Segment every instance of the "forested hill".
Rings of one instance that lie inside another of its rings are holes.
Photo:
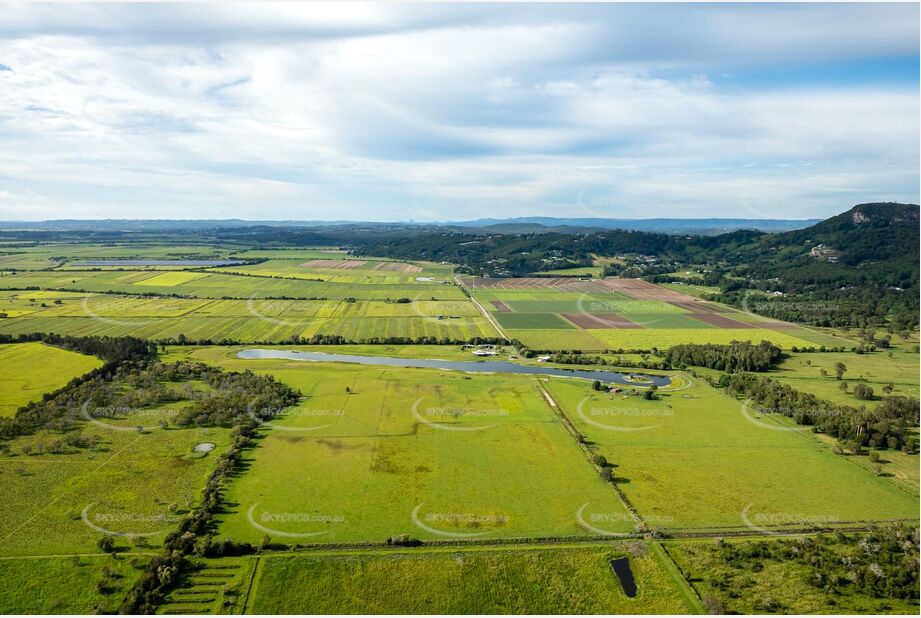
[[[593,253],[608,256],[627,253],[655,256],[663,260],[691,263],[695,260],[739,264],[765,258],[774,263],[774,256],[787,260],[810,257],[810,251],[818,245],[825,245],[815,251],[827,262],[856,266],[875,261],[910,258],[913,265],[917,260],[919,241],[919,206],[889,203],[860,204],[846,212],[803,229],[779,233],[767,233],[750,230],[741,230],[715,236],[671,235],[659,233],[620,230],[600,231],[591,234],[533,233],[480,235],[454,230],[406,236],[384,236],[361,243],[358,252],[364,254],[455,262],[475,272],[505,271],[511,275],[542,270],[547,261],[568,261],[575,265],[589,264]],[[805,258],[802,263],[816,263]]]
[[[856,205],[846,212],[803,229],[774,234],[745,230],[714,236],[673,235],[615,230],[584,234],[521,234],[481,236],[453,231],[365,242],[358,251],[363,254],[459,263],[463,272],[496,276],[512,276],[593,263],[593,255],[625,257],[624,264],[608,266],[608,274],[644,278],[657,282],[671,281],[676,267],[703,266],[705,283],[720,286],[720,300],[738,305],[753,291],[772,292],[775,300],[762,311],[778,318],[827,325],[860,326],[887,323],[900,330],[918,325],[919,253],[919,206],[910,204],[876,203]],[[828,310],[815,311],[821,305]]]
[[[856,265],[872,260],[884,260],[906,256],[918,257],[919,245],[919,207],[915,205],[888,203],[859,204],[846,212],[807,228],[775,235],[780,245],[802,245],[812,241],[836,248],[841,252],[840,263]]]

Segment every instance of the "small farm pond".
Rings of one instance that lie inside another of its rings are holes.
[[[619,580],[624,591],[627,596],[632,598],[636,596],[637,592],[637,588],[632,570],[629,563],[629,559],[625,557],[610,561],[611,568]]]
[[[630,385],[638,384],[636,378],[630,378],[637,375],[611,371],[568,369],[556,367],[518,364],[507,361],[488,360],[480,361],[453,361],[430,359],[410,359],[382,356],[367,356],[291,350],[247,349],[238,353],[238,359],[283,359],[319,362],[338,362],[412,368],[428,368],[476,373],[504,373],[571,377]],[[672,380],[667,376],[643,374],[642,385],[654,384],[658,387],[668,386]]]

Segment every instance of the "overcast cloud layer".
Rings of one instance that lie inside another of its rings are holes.
[[[109,218],[185,218],[429,220],[527,216],[807,218],[829,216],[864,201],[919,201],[919,10],[917,4],[818,5],[261,5],[199,5],[3,6],[0,25],[0,219]]]

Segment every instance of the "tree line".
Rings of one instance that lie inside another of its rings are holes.
[[[918,453],[918,439],[911,432],[919,424],[919,401],[913,397],[888,396],[875,408],[846,406],[820,399],[813,394],[800,392],[788,385],[769,378],[748,373],[734,373],[721,376],[718,383],[734,395],[751,399],[764,412],[781,414],[801,425],[812,426],[814,430],[834,437],[851,452],[859,453],[863,447],[900,450],[910,454]]]

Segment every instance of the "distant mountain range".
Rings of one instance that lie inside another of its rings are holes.
[[[782,232],[801,229],[819,223],[819,219],[790,220],[786,219],[732,219],[718,218],[696,219],[663,218],[647,219],[562,218],[546,217],[521,217],[508,219],[491,218],[441,223],[391,222],[265,220],[253,221],[239,219],[159,220],[135,220],[123,219],[81,220],[69,219],[26,222],[0,221],[0,229],[10,230],[63,231],[136,231],[207,230],[233,228],[267,227],[308,228],[361,226],[394,229],[416,228],[461,229],[471,232],[514,234],[552,232],[563,233],[582,233],[605,230],[622,230],[681,234],[714,235],[745,229],[769,232]]]
[[[749,229],[768,232],[780,232],[801,229],[818,223],[821,219],[790,220],[786,219],[734,219],[722,218],[690,219],[668,218],[636,219],[578,218],[531,217],[520,217],[511,219],[479,219],[448,224],[459,227],[487,229],[494,232],[517,233],[537,232],[543,230],[562,232],[575,229],[644,231],[675,234],[684,233],[714,235],[744,229]]]

